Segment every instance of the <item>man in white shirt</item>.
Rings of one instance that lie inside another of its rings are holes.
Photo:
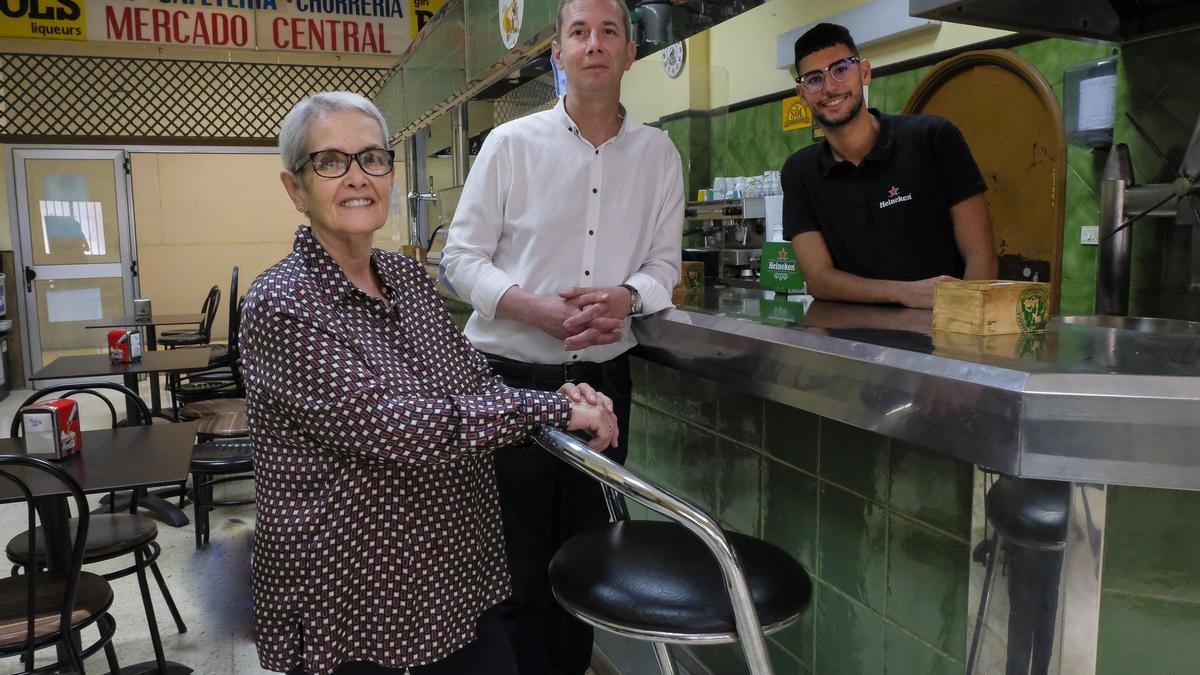
[[[500,125],[489,134],[466,182],[443,253],[444,273],[459,295],[476,308],[464,332],[509,384],[542,389],[556,388],[565,381],[586,382],[612,399],[619,424],[618,444],[606,454],[620,462],[626,455],[631,382],[626,351],[635,345],[628,317],[665,309],[679,277],[683,198],[681,162],[677,151],[663,132],[625,119],[619,102],[621,78],[636,58],[628,11],[621,0],[562,0],[551,54],[567,76],[567,94],[553,109]],[[513,593],[503,608],[522,675],[583,673],[589,665],[592,643],[591,629],[559,609],[549,590],[546,567],[559,546],[574,533],[609,519],[599,486],[539,449],[523,446],[499,450],[496,461]]]

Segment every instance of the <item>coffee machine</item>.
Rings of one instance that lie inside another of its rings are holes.
[[[767,241],[782,239],[781,220],[782,195],[773,196],[690,202],[686,205],[684,235],[699,245],[699,238],[703,236],[703,245],[684,248],[683,260],[699,260],[705,263],[706,282],[757,288],[763,244]]]

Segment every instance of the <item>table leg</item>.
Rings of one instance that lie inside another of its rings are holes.
[[[69,527],[70,509],[66,498],[59,496],[54,497],[35,498],[35,507],[38,512],[41,526],[44,532],[47,549],[47,570],[56,572],[68,570],[70,564],[70,534]],[[56,658],[59,663],[69,663],[69,655],[65,647],[60,643],[56,649]],[[79,635],[75,632],[74,637],[76,649],[80,649]]]
[[[137,374],[131,373],[127,373],[123,375],[123,384],[133,392],[138,392]],[[142,414],[134,410],[135,404],[126,398],[126,421],[128,424],[130,420],[139,419]]]
[[[144,494],[138,498],[138,507],[143,509],[152,517],[167,525],[174,527],[182,527],[190,522],[186,513],[175,504],[160,496],[152,494]],[[92,512],[97,514],[108,513],[111,507],[117,513],[129,511],[130,493],[118,493],[114,503],[110,508],[108,495],[101,499],[102,506]]]
[[[69,526],[68,521],[70,517],[69,507],[65,498],[61,497],[36,498],[35,506],[46,535],[46,543],[48,550],[47,566],[50,571],[61,571],[66,569],[70,563]]]
[[[149,375],[151,411],[155,414],[161,413],[161,403],[160,398],[158,372],[151,372]],[[147,334],[147,347],[148,351],[154,351],[157,345],[156,338],[156,328],[152,325],[146,326]]]

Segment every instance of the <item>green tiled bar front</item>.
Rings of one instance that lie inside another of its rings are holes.
[[[815,588],[813,604],[798,623],[767,640],[776,673],[962,673],[967,650],[973,467],[946,455],[856,428],[635,357],[629,466],[710,512],[728,529],[761,537],[787,550],[811,572]],[[1200,493],[1112,486],[1108,502],[1098,672],[1109,674],[1140,672],[1170,673],[1193,672],[1200,654],[1200,540],[1189,533],[1200,516]],[[717,675],[747,672],[739,646],[689,647],[692,656]],[[634,518],[660,518],[648,509],[632,505]],[[620,639],[601,635],[601,645]]]
[[[816,587],[814,602],[801,622],[769,639],[773,663],[778,673],[897,673],[962,672],[965,652],[972,467],[962,462],[639,359],[634,359],[634,398],[629,465],[712,513],[726,528],[767,539],[791,553],[811,571]],[[711,672],[722,674],[746,671],[739,646],[690,648]],[[633,508],[635,517],[653,517],[644,508]]]

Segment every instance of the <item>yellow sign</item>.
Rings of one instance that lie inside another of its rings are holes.
[[[433,16],[439,10],[446,0],[409,0],[410,14],[410,22],[411,38],[415,38],[420,31]]]
[[[14,2],[0,0],[0,37],[20,38],[72,40],[86,41],[86,13],[85,0],[18,0]]]
[[[782,101],[782,130],[789,131],[812,127],[812,113],[810,108],[808,108],[798,96],[793,96],[787,98]]]

